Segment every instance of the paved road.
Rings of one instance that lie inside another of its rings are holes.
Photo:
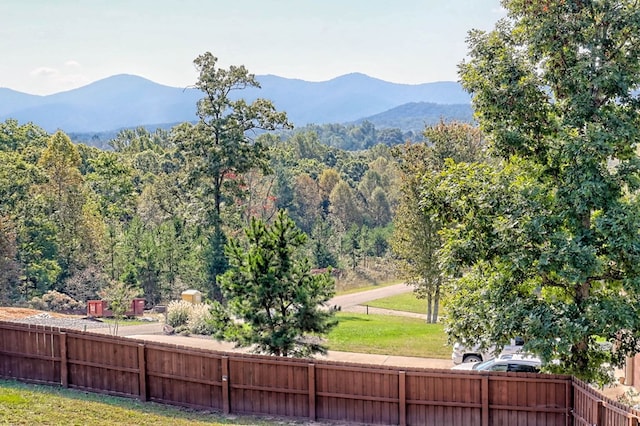
[[[413,288],[403,283],[379,288],[371,290],[349,294],[336,296],[329,301],[329,305],[334,305],[341,306],[343,310],[355,306],[360,305],[369,301],[387,297],[412,291]]]
[[[338,296],[329,301],[329,306],[340,306],[342,312],[350,312],[387,315],[403,316],[426,319],[426,314],[421,314],[409,312],[384,309],[367,306],[367,302],[378,299],[405,293],[410,292],[414,289],[406,284],[398,284],[362,292]]]

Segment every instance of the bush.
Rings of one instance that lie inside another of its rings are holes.
[[[29,303],[29,306],[34,309],[58,312],[67,312],[77,310],[82,310],[86,308],[85,303],[78,301],[67,295],[54,290],[52,290],[39,297],[33,297]]]
[[[206,304],[192,304],[183,300],[169,302],[167,309],[167,324],[174,328],[175,334],[190,334],[209,335],[213,334],[214,329],[212,323],[211,306]]]
[[[187,327],[190,332],[194,334],[205,335],[211,335],[214,331],[214,326],[212,323],[211,306],[202,303],[193,305],[187,323]]]
[[[172,301],[168,304],[167,309],[167,323],[172,327],[176,328],[187,324],[188,319],[193,306],[192,304],[188,302],[183,300],[177,301]]]

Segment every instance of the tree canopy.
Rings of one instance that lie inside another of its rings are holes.
[[[640,84],[640,60],[636,53],[640,43],[640,10],[635,1],[504,1],[508,14],[491,32],[471,31],[468,39],[470,59],[459,66],[464,87],[471,92],[477,119],[499,164],[449,164],[436,187],[425,192],[423,206],[437,209],[448,223],[445,233],[446,264],[450,272],[460,277],[452,283],[447,325],[451,338],[501,344],[517,334],[526,338],[526,349],[539,355],[553,368],[592,381],[609,381],[606,363],[621,364],[627,355],[637,353],[640,334],[640,206],[638,196],[640,164],[636,150],[640,137],[640,101],[635,91]]]
[[[284,112],[278,112],[270,101],[260,98],[249,104],[243,98],[237,99],[232,97],[233,92],[251,87],[261,87],[255,78],[244,66],[231,66],[227,69],[218,68],[216,57],[207,52],[195,58],[194,63],[199,74],[195,87],[203,92],[203,97],[197,104],[197,114],[200,120],[194,125],[184,123],[176,136],[179,149],[187,159],[188,181],[204,212],[203,221],[210,234],[209,245],[209,281],[212,286],[208,294],[213,297],[219,297],[216,281],[218,275],[227,270],[223,251],[226,235],[222,225],[222,207],[227,200],[239,195],[243,187],[242,175],[255,168],[267,170],[267,148],[259,141],[252,139],[252,133],[290,127]]]

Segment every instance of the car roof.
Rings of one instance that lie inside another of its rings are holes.
[[[534,367],[540,367],[542,363],[540,359],[533,357],[525,355],[520,355],[514,354],[514,356],[507,356],[499,358],[495,358],[484,362],[479,363],[475,363],[472,367],[473,370],[483,370],[488,369],[496,365],[509,365],[511,364],[526,365]]]
[[[517,361],[529,361],[534,362],[541,363],[541,359],[529,354],[525,353],[515,353],[511,354],[502,354],[499,358],[495,358],[495,360],[500,361],[498,360]]]

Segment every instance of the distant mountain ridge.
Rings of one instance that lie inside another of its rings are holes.
[[[45,96],[32,95],[0,87],[0,122],[12,117],[22,123],[32,122],[50,132],[61,129],[67,132],[97,132],[162,123],[172,123],[196,120],[196,104],[203,94],[196,89],[165,86],[138,76],[123,74],[106,78],[76,89]],[[370,117],[376,126],[403,128],[420,117],[398,117],[397,111],[390,115],[403,119],[399,121],[391,118],[381,119],[385,112],[409,104],[431,104],[431,110],[437,110],[441,105],[443,119],[452,110],[451,105],[458,105],[457,109],[470,111],[470,97],[457,82],[439,82],[414,85],[387,82],[358,73],[353,73],[322,82],[312,82],[269,75],[256,76],[262,88],[249,88],[233,94],[251,101],[258,97],[270,99],[278,110],[286,111],[290,120],[296,125],[355,122]],[[405,126],[400,126],[393,124],[404,120]],[[407,106],[404,110],[407,114],[411,109]],[[422,114],[413,107],[413,113]]]

